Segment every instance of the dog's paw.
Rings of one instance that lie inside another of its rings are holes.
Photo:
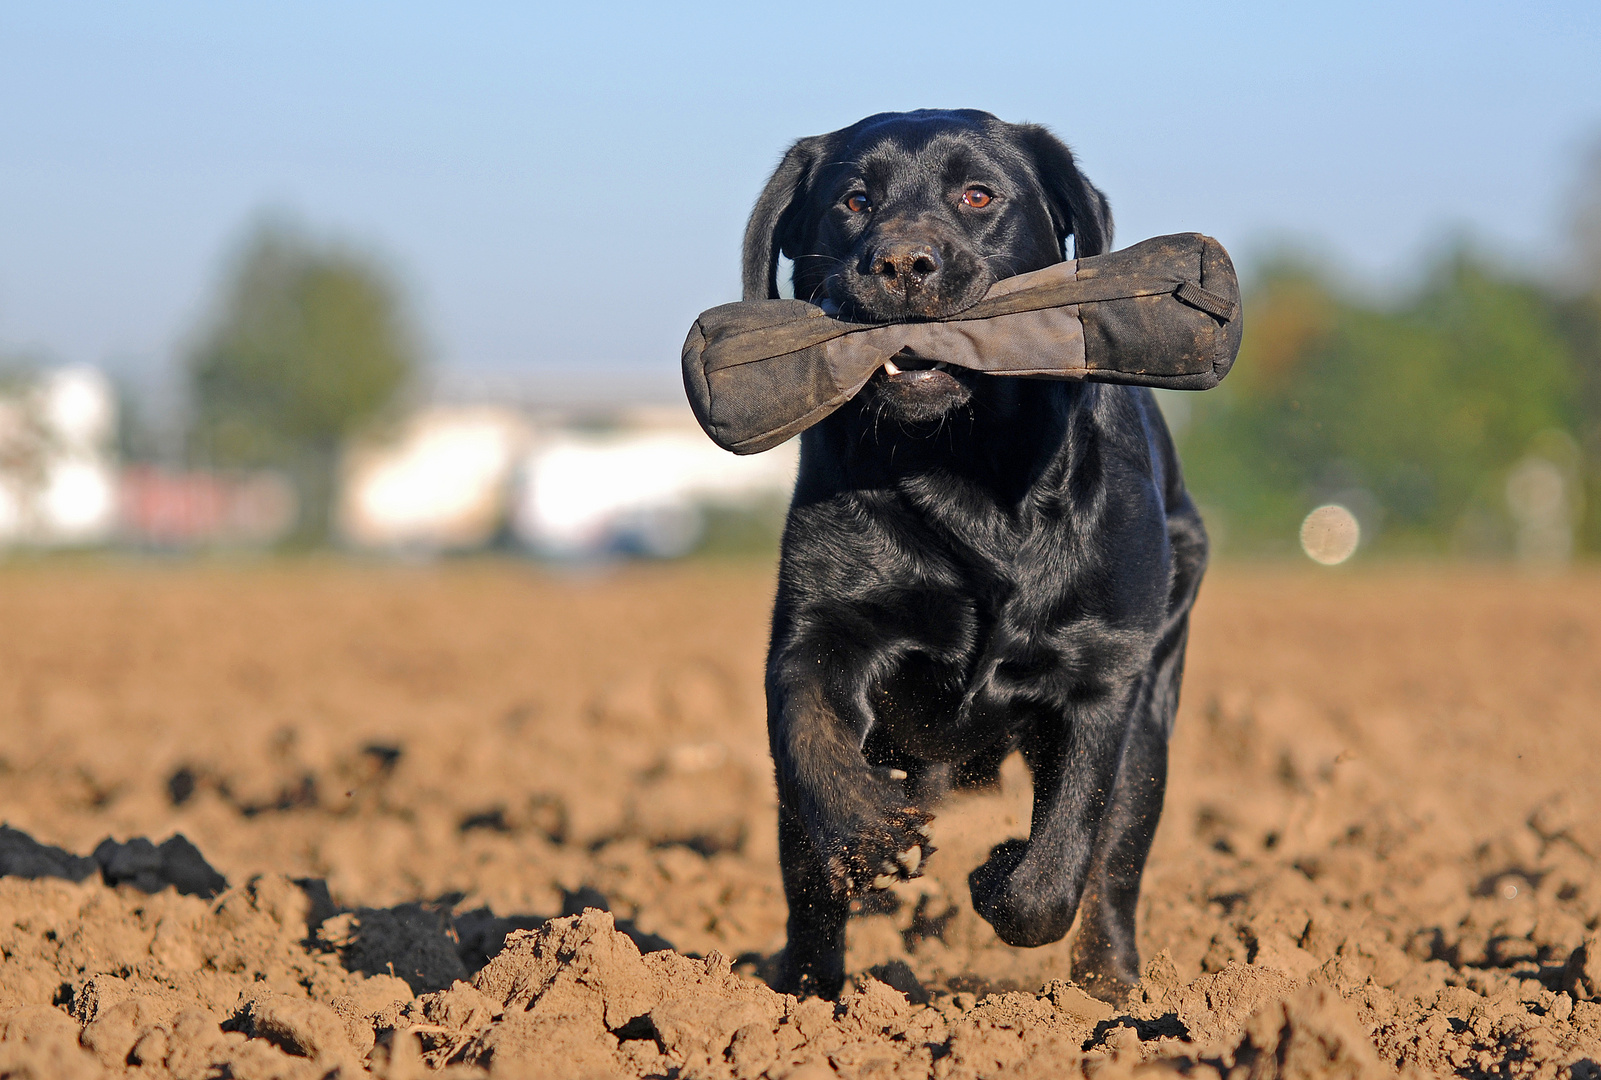
[[[933,815],[912,806],[899,806],[882,811],[871,818],[860,820],[829,846],[826,862],[830,888],[836,897],[846,899],[885,889],[894,883],[922,876],[928,858],[935,850],[931,842],[929,825]]]
[[[1028,841],[1013,838],[995,846],[987,860],[968,875],[974,911],[991,924],[1002,941],[1016,947],[1036,947],[1060,940],[1071,928],[1078,904],[1077,894],[1065,895],[1057,890],[1057,882],[1037,878],[1019,880],[1019,871],[1029,851]]]

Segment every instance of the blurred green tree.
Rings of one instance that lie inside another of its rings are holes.
[[[215,322],[188,358],[192,412],[189,446],[196,462],[223,467],[276,467],[290,474],[302,503],[294,541],[301,544],[321,544],[329,538],[338,454],[344,441],[389,410],[419,370],[420,354],[393,281],[374,261],[337,246],[320,244],[280,221],[260,223],[242,248]]]
[[[1302,517],[1319,502],[1340,501],[1356,513],[1366,533],[1390,552],[1489,554],[1511,549],[1513,531],[1505,496],[1508,474],[1530,451],[1560,456],[1581,421],[1575,359],[1555,298],[1537,285],[1507,277],[1465,249],[1439,258],[1421,289],[1399,306],[1389,308],[1345,297],[1306,265],[1283,262],[1268,267],[1246,303],[1246,334],[1236,371],[1220,389],[1196,398],[1182,446],[1190,485],[1218,523],[1226,551],[1267,553],[1292,550]]]

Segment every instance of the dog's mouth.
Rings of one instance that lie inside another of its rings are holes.
[[[896,404],[907,420],[923,420],[932,419],[955,407],[965,404],[971,397],[971,389],[963,377],[965,372],[957,366],[922,356],[908,350],[898,353],[884,363],[873,378],[881,387],[880,394],[884,399]]]
[[[881,365],[887,378],[916,381],[914,377],[932,372],[946,372],[950,369],[945,362],[934,360],[904,350]]]

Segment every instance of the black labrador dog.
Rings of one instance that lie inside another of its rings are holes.
[[[1207,559],[1207,540],[1162,418],[1148,389],[991,376],[904,354],[883,367],[852,402],[803,434],[799,478],[786,523],[766,678],[770,737],[780,801],[780,850],[790,918],[779,980],[788,991],[836,996],[843,984],[844,929],[851,899],[919,874],[929,853],[929,806],[949,787],[993,783],[1003,758],[1018,749],[1032,774],[1035,794],[1029,839],[1003,842],[969,877],[973,906],[1008,944],[1033,947],[1062,939],[1081,913],[1072,974],[1102,997],[1120,999],[1140,976],[1134,925],[1141,875],[1162,806],[1169,734],[1179,694],[1189,614]],[[1079,257],[1108,250],[1112,225],[1104,196],[1081,175],[1068,148],[1041,126],[1007,124],[982,111],[926,111],[875,115],[840,131],[795,142],[760,195],[744,237],[744,298],[776,298],[778,255],[793,259],[794,294],[861,321],[936,318],[974,302],[995,280],[1063,261],[1068,235]]]

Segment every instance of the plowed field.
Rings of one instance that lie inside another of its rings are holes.
[[[851,987],[840,1003],[787,999],[760,981],[784,935],[760,682],[772,572],[766,567],[695,565],[566,576],[495,561],[404,568],[316,563],[227,566],[47,562],[0,569],[0,574],[0,1076],[290,1077],[459,1075],[672,1077],[1111,1076],[1154,1067],[1244,1077],[1421,1074],[1601,1078],[1601,576],[1525,577],[1509,571],[1214,571],[1197,607],[1167,810],[1148,872],[1141,931],[1148,972],[1135,1001],[1114,1010],[1072,985],[1066,943],[1027,951],[1002,946],[968,904],[964,877],[992,845],[1027,828],[1028,776],[1011,762],[997,791],[952,798],[937,817],[929,876],[900,885],[850,924]]]

